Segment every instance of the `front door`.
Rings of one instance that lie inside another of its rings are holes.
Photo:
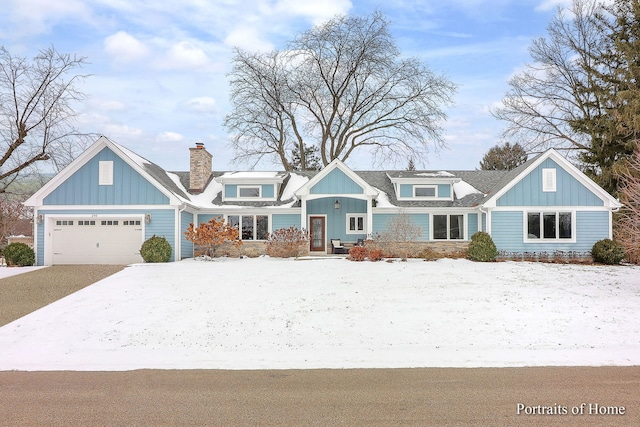
[[[325,231],[325,216],[309,216],[310,234],[310,251],[314,252],[326,252]]]

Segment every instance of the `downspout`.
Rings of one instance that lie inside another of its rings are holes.
[[[181,216],[182,212],[186,209],[186,203],[181,203],[178,208],[177,212],[176,225],[176,237],[175,239],[176,243],[175,248],[176,246],[176,253],[174,258],[174,262],[181,260],[181,241],[182,237],[181,230]]]

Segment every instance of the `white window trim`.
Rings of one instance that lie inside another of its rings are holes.
[[[262,185],[238,185],[237,188],[236,198],[239,199],[250,200],[254,200],[261,199],[262,197]],[[242,189],[258,189],[258,196],[255,197],[241,196],[240,195]]]
[[[542,168],[542,192],[556,192],[557,183],[556,176],[556,168]]]
[[[255,242],[266,242],[268,239],[257,239],[257,216],[264,216],[268,218],[268,222],[267,233],[270,234],[272,233],[272,215],[264,213],[250,213],[230,213],[225,215],[224,218],[225,222],[229,223],[229,216],[238,216],[239,218],[238,229],[239,227],[239,233],[238,237],[240,241]],[[254,239],[246,240],[242,239],[242,231],[241,227],[242,223],[242,216],[253,216],[253,235]]]
[[[346,213],[346,234],[366,234],[367,228],[367,213]],[[356,218],[356,226],[357,224],[357,218],[362,217],[363,221],[363,230],[350,230],[350,218]]]
[[[430,239],[435,242],[442,241],[463,241],[468,240],[467,234],[468,230],[468,221],[467,214],[463,213],[439,213],[435,214],[431,214],[429,221],[430,221]],[[450,239],[450,218],[452,215],[459,216],[461,215],[463,217],[462,224],[463,229],[462,238],[458,239]],[[447,220],[447,224],[446,228],[447,232],[447,239],[435,239],[434,236],[435,231],[434,218],[436,216],[442,216],[446,216]]]
[[[99,161],[99,186],[109,186],[113,185],[113,174],[114,168],[113,161]]]
[[[544,210],[533,210],[523,211],[523,243],[556,243],[560,244],[565,243],[576,243],[576,211],[570,209],[548,210],[542,209]],[[571,213],[571,238],[559,238],[559,227],[556,227],[556,238],[547,238],[543,237],[543,221],[541,217],[539,234],[542,236],[539,238],[528,238],[528,214],[538,214],[542,216],[545,214],[552,214],[552,213],[556,215],[556,224],[558,224],[558,215],[561,213]]]

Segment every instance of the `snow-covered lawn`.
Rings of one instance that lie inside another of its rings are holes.
[[[464,367],[568,365],[640,365],[640,267],[559,265],[517,262],[485,263],[445,259],[434,262],[351,262],[344,259],[290,260],[263,258],[251,259],[221,259],[211,262],[188,260],[176,263],[135,265],[25,317],[0,328],[0,370],[126,370],[142,368],[195,368],[218,369],[407,367]]]

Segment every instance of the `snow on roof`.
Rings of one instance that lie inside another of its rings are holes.
[[[439,171],[437,172],[428,172],[416,173],[415,176],[434,177],[452,177],[456,176],[446,171]]]
[[[291,172],[289,180],[282,194],[281,200],[285,201],[290,199],[295,196],[295,191],[300,188],[309,181],[309,177],[302,176]]]
[[[387,193],[380,190],[376,188],[376,190],[380,192],[379,193],[376,199],[377,205],[377,207],[383,208],[386,207],[396,207],[390,201],[388,196]]]
[[[466,196],[471,194],[482,193],[482,192],[478,190],[468,183],[464,181],[461,181],[453,184],[453,188],[455,195],[457,199],[461,199]]]
[[[227,172],[223,174],[220,178],[232,178],[236,179],[257,178],[276,178],[280,172],[260,171],[238,171],[234,172]]]

